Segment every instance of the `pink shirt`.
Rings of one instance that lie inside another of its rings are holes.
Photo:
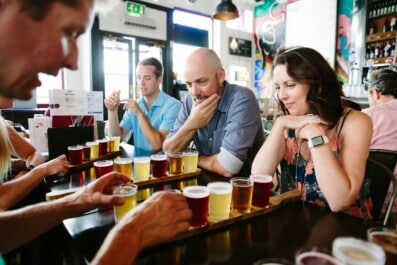
[[[362,110],[371,117],[373,124],[373,133],[371,142],[370,147],[372,149],[381,149],[392,150],[397,151],[397,98],[387,103],[375,106]],[[397,200],[396,200],[393,208],[393,212],[397,212]],[[397,166],[394,170],[394,175],[397,180]]]

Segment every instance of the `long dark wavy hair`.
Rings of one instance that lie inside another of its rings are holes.
[[[344,107],[344,103],[342,99],[343,93],[341,86],[334,71],[320,53],[313,49],[304,47],[294,47],[287,49],[283,49],[279,51],[273,63],[273,69],[278,65],[285,65],[289,76],[298,83],[309,85],[310,88],[307,97],[307,102],[309,103],[311,112],[318,115],[330,123],[330,128],[334,127],[343,114]],[[279,106],[284,114],[289,114],[283,103],[279,100]]]

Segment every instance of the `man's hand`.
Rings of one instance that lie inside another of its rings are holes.
[[[106,107],[109,111],[114,111],[116,109],[120,102],[120,90],[116,90],[118,91],[114,91],[109,97],[105,98],[104,103]]]
[[[123,110],[131,109],[132,112],[136,115],[138,115],[141,111],[142,113],[142,111],[139,106],[137,102],[135,102],[137,101],[133,99],[129,99],[125,102],[127,103],[123,106]]]
[[[201,128],[205,126],[209,123],[213,116],[217,108],[218,104],[220,100],[220,96],[216,94],[211,95],[211,96],[201,103],[197,105],[193,105],[193,107],[188,119],[186,122],[189,123],[190,127],[193,129],[197,129]]]

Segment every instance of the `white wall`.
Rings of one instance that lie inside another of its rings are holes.
[[[286,18],[286,47],[295,46],[297,45],[309,47],[317,50],[325,57],[331,66],[334,66],[335,58],[336,36],[337,14],[337,1],[333,0],[301,0],[287,5]]]

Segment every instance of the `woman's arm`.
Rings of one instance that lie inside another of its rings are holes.
[[[365,172],[366,162],[368,155],[368,151],[372,135],[372,124],[370,118],[361,112],[356,111],[352,111],[346,118],[344,125],[339,138],[340,154],[339,160],[336,158],[328,143],[310,149],[311,155],[316,173],[317,180],[322,191],[332,211],[341,211],[347,209],[357,197],[361,188],[363,181]],[[305,139],[310,139],[319,135],[326,135],[325,131],[322,127],[315,124],[310,124],[301,129],[300,136]]]
[[[279,163],[284,155],[285,149],[285,131],[286,127],[284,123],[285,123],[287,116],[282,116],[277,119],[274,124],[268,136],[265,141],[256,155],[252,165],[251,174],[262,174],[273,175]]]
[[[6,210],[18,202],[23,198],[35,187],[39,184],[42,179],[48,176],[57,174],[62,175],[66,174],[69,166],[69,162],[67,160],[65,155],[61,156],[36,167],[32,170],[23,175],[6,182],[2,183],[0,186],[0,210]]]
[[[13,154],[25,161],[26,161],[26,165],[30,165],[37,166],[45,162],[45,160],[40,151],[30,143],[27,139],[23,137],[14,130],[11,125],[7,123],[7,128],[9,135],[10,140],[13,148]]]

